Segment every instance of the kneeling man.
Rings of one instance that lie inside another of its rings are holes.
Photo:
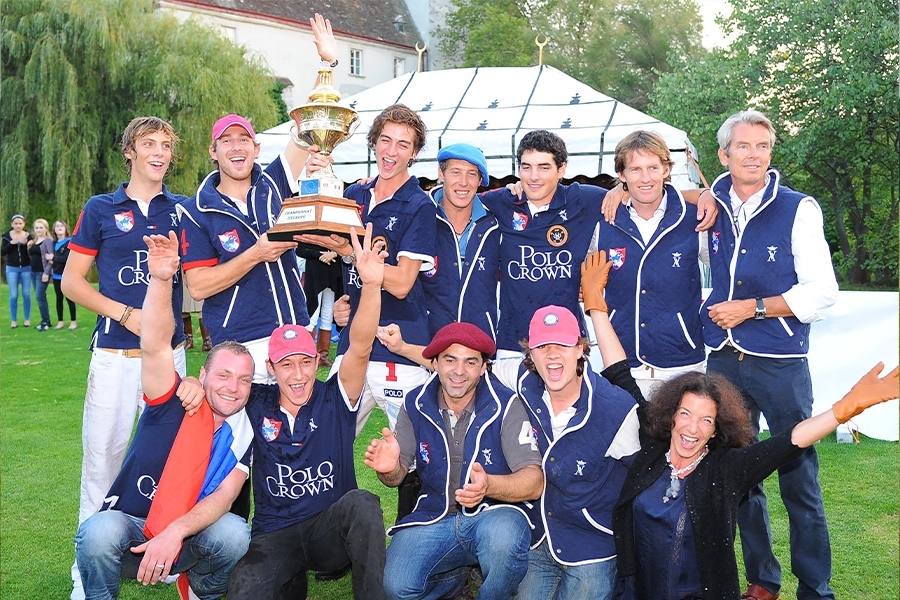
[[[354,599],[384,599],[383,578],[385,543],[383,517],[378,496],[357,488],[353,452],[357,411],[380,314],[385,254],[371,251],[372,224],[368,224],[362,248],[352,227],[351,238],[362,288],[357,313],[350,326],[348,351],[337,358],[327,382],[316,381],[318,354],[315,341],[302,325],[285,325],[274,330],[269,340],[267,368],[278,384],[254,384],[247,410],[254,431],[253,460],[255,509],[250,548],[233,573],[228,600],[269,600],[277,597],[305,598],[307,570],[330,572],[351,568]]]
[[[540,457],[530,422],[521,401],[490,373],[489,357],[496,352],[494,341],[477,326],[467,323],[452,323],[439,330],[430,344],[421,353],[435,372],[425,385],[408,394],[399,415],[395,434],[385,427],[382,439],[373,440],[366,451],[365,462],[387,486],[397,486],[414,465],[423,484],[417,507],[387,532],[394,537],[386,555],[385,586],[389,598],[436,598],[456,595],[465,583],[468,565],[479,565],[485,578],[478,597],[487,600],[514,597],[527,568],[532,526],[522,503],[540,497],[543,485]]]
[[[185,573],[178,581],[182,598],[188,598],[188,585],[201,600],[215,599],[224,596],[232,570],[249,545],[249,529],[245,520],[228,511],[248,476],[251,433],[244,408],[248,398],[254,366],[249,351],[235,342],[225,342],[213,348],[199,374],[205,397],[195,411],[187,412],[175,394],[181,379],[176,373],[171,340],[176,326],[171,308],[172,278],[179,270],[178,243],[174,232],[144,238],[148,248],[147,268],[150,276],[141,316],[141,376],[146,404],[122,467],[99,511],[81,524],[76,537],[76,561],[88,600],[117,598],[121,577],[134,578],[146,585],[157,583],[173,573]]]

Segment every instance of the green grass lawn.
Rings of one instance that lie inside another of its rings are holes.
[[[76,529],[81,455],[81,421],[93,317],[79,308],[79,330],[38,332],[33,328],[10,330],[6,285],[0,287],[0,598],[6,600],[67,599],[70,589],[69,569],[74,559],[72,541]],[[831,536],[834,565],[833,586],[839,598],[898,599],[898,444],[863,438],[860,445],[837,444],[832,435],[817,446],[820,455],[822,483]],[[386,524],[392,523],[396,512],[396,492],[383,486],[361,460],[366,443],[387,423],[382,413],[376,410],[355,447],[359,486],[381,495]],[[767,480],[775,548],[785,573],[783,598],[793,598],[797,583],[790,574],[787,517],[778,498],[777,476]],[[338,582],[311,583],[309,597],[319,599],[352,598],[349,576]],[[120,597],[127,600],[141,598],[177,599],[177,592],[171,585],[147,589],[125,581]],[[196,375],[205,355],[199,350],[188,351],[188,372]]]

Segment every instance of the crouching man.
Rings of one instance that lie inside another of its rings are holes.
[[[254,384],[247,410],[253,428],[254,486],[255,509],[250,548],[233,573],[228,600],[263,600],[306,597],[306,574],[308,570],[331,572],[351,568],[354,599],[384,599],[383,578],[385,547],[383,515],[377,495],[357,488],[353,452],[357,411],[380,314],[385,253],[371,252],[372,225],[367,226],[364,244],[361,248],[352,227],[351,237],[362,288],[358,310],[349,330],[349,349],[337,359],[327,382],[316,381],[318,352],[314,340],[302,325],[285,325],[274,330],[269,340],[267,368],[278,384]]]
[[[145,585],[158,583],[172,573],[185,573],[178,581],[182,598],[188,598],[188,584],[199,599],[210,600],[224,596],[233,567],[249,547],[249,530],[246,521],[228,511],[249,474],[249,448],[252,435],[244,408],[249,395],[254,365],[249,352],[239,344],[227,341],[213,348],[199,374],[206,400],[187,413],[175,393],[181,381],[176,372],[171,340],[176,326],[171,308],[172,279],[179,270],[178,243],[174,231],[167,236],[143,237],[148,249],[147,269],[150,276],[141,314],[141,376],[146,406],[122,467],[99,511],[82,523],[76,536],[76,560],[87,600],[117,598],[121,578],[135,578]]]
[[[479,565],[484,577],[478,598],[488,600],[514,597],[527,568],[532,525],[526,516],[524,501],[539,498],[544,484],[540,458],[530,422],[521,401],[489,372],[489,358],[496,350],[493,340],[477,326],[467,323],[452,323],[440,329],[427,347],[406,346],[410,359],[416,351],[435,372],[425,384],[409,394],[401,408],[395,434],[385,427],[382,439],[373,440],[366,451],[365,462],[387,486],[398,486],[414,464],[423,485],[416,508],[387,532],[394,537],[388,549],[384,580],[388,598],[447,598],[459,593],[465,583],[468,565]]]

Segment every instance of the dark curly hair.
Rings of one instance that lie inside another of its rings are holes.
[[[688,372],[663,383],[652,396],[647,405],[645,430],[648,435],[656,440],[667,441],[671,439],[671,431],[674,425],[674,416],[685,394],[690,393],[711,399],[716,404],[715,435],[708,442],[710,447],[740,448],[749,444],[753,436],[750,415],[739,392],[728,379],[717,373]]]
[[[550,153],[553,157],[557,168],[560,168],[567,160],[568,155],[566,145],[562,138],[555,134],[545,130],[537,130],[527,133],[520,141],[517,150],[517,161],[519,164],[525,151],[545,152]]]
[[[394,104],[386,108],[375,118],[367,135],[367,141],[369,148],[374,149],[378,139],[381,134],[386,123],[391,122],[407,126],[414,131],[413,144],[414,148],[413,157],[424,147],[427,139],[427,129],[424,123],[417,113],[405,105],[401,104]],[[414,160],[410,160],[411,165]]]

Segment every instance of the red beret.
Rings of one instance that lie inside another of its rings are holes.
[[[438,331],[431,342],[422,352],[423,357],[427,359],[433,359],[452,345],[457,343],[479,352],[492,356],[496,350],[495,342],[481,329],[471,323],[455,322],[445,326]]]

